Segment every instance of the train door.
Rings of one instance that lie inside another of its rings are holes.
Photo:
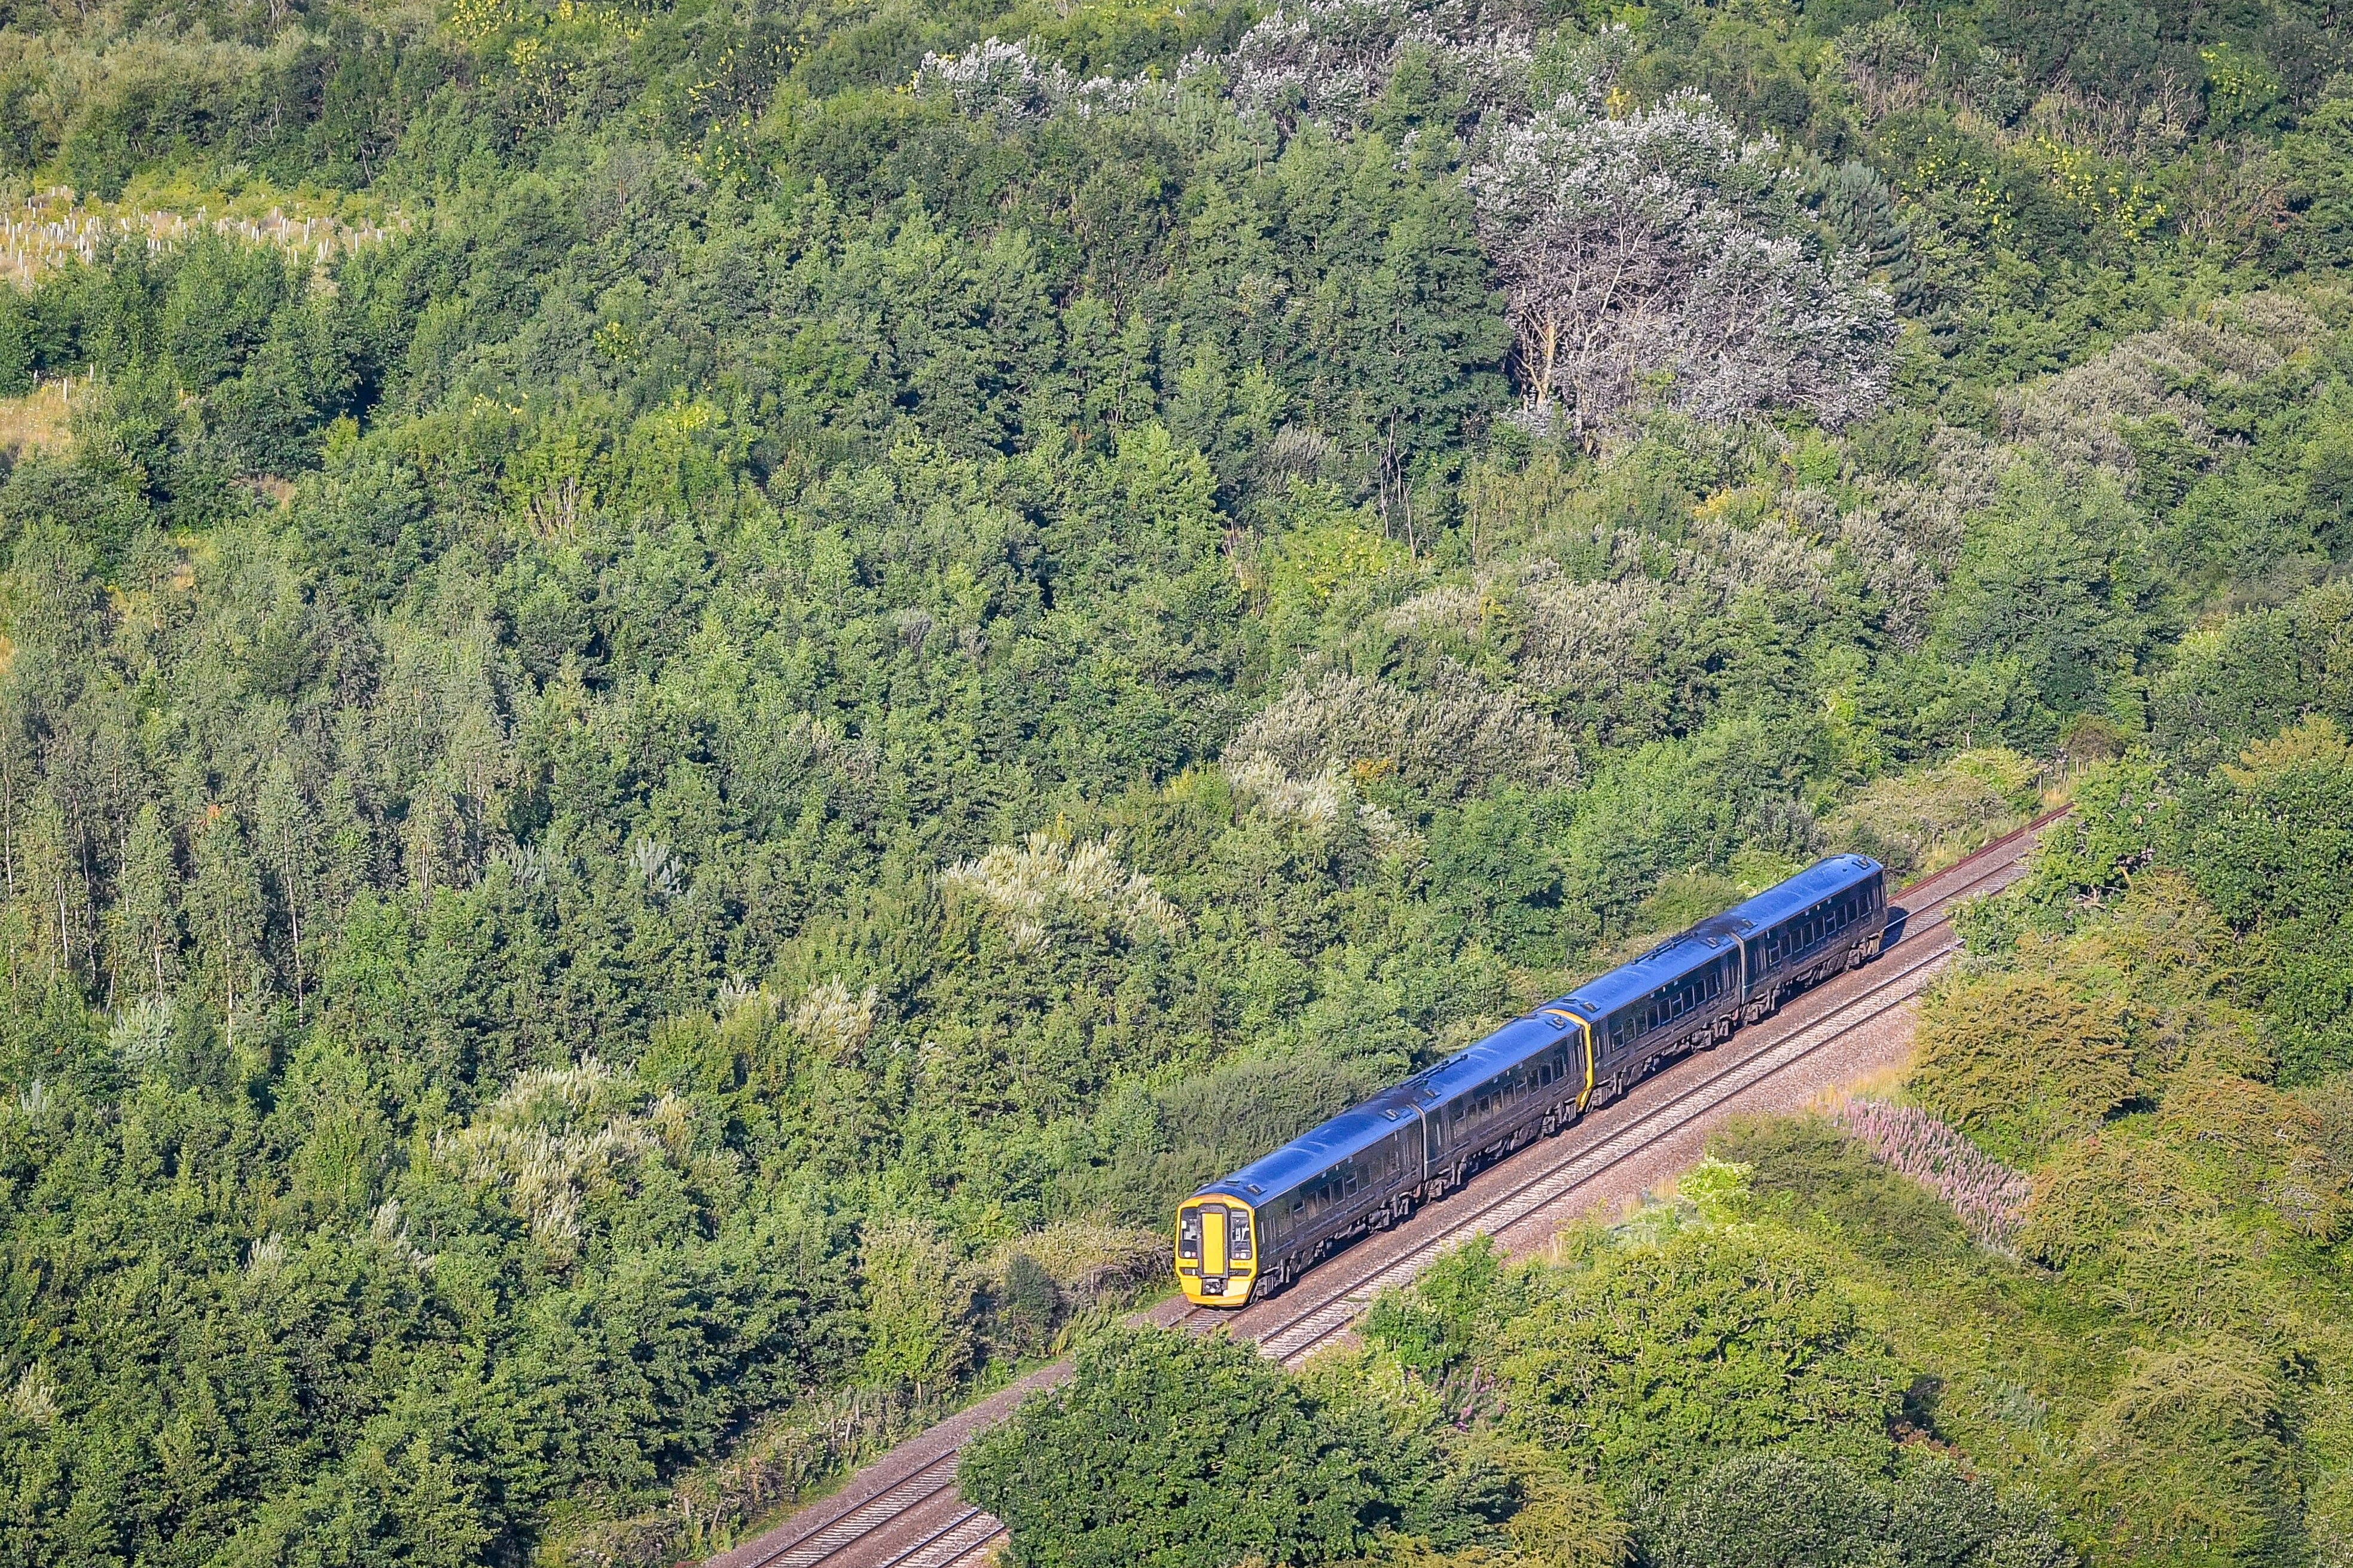
[[[1201,1210],[1203,1265],[1204,1275],[1211,1277],[1223,1277],[1228,1271],[1228,1215],[1226,1209],[1218,1205],[1205,1205]]]

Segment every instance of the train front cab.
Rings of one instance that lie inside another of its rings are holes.
[[[1212,1192],[1197,1194],[1184,1202],[1179,1211],[1174,1267],[1186,1299],[1198,1306],[1238,1308],[1248,1303],[1259,1270],[1253,1212],[1249,1205],[1230,1194]]]

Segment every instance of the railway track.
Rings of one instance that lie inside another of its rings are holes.
[[[1152,1321],[1202,1331],[1223,1327],[1290,1365],[1343,1336],[1380,1290],[1404,1286],[1439,1254],[1473,1235],[1507,1233],[1564,1205],[1666,1138],[1686,1131],[1912,1000],[1957,945],[1951,917],[1960,900],[1997,889],[2021,872],[2025,851],[2053,812],[1904,890],[1902,936],[1877,961],[1804,993],[1769,1020],[1658,1074],[1559,1137],[1536,1143],[1480,1173],[1456,1194],[1337,1255],[1280,1296],[1233,1313],[1166,1301],[1148,1315]],[[955,1462],[965,1439],[1006,1415],[1020,1399],[1067,1377],[1067,1363],[1056,1363],[902,1445],[860,1474],[843,1492],[804,1510],[772,1532],[711,1562],[708,1568],[974,1568],[1003,1534],[996,1519],[964,1502],[955,1489]]]

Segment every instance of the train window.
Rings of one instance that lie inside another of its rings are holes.
[[[1246,1210],[1235,1208],[1230,1210],[1228,1229],[1229,1258],[1233,1260],[1249,1261],[1252,1257],[1252,1246],[1249,1215]]]
[[[1196,1208],[1181,1212],[1177,1252],[1179,1258],[1199,1258],[1201,1247],[1201,1223],[1199,1210]]]

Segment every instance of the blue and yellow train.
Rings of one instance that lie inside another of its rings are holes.
[[[1413,1075],[1185,1200],[1176,1217],[1176,1269],[1186,1297],[1199,1305],[1236,1307],[1279,1291],[1347,1241],[1401,1221],[1419,1203],[1444,1197],[1482,1164],[1567,1127],[1669,1062],[1720,1042],[1774,1011],[1790,994],[1878,954],[1890,921],[1883,867],[1862,856],[1834,856],[1502,1027],[1449,1059]]]

